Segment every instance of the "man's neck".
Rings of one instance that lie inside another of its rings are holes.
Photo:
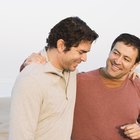
[[[100,71],[99,69],[101,76],[101,78],[103,82],[107,87],[114,88],[119,87],[123,84],[125,80],[120,79],[116,79],[110,76],[105,72],[105,68],[100,68]]]
[[[55,67],[57,67],[55,68],[61,71],[63,71],[63,70],[60,66],[60,62],[59,61],[57,49],[53,48],[55,49],[49,49],[48,47],[47,51],[48,61],[52,63],[51,64]]]

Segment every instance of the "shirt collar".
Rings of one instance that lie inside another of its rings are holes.
[[[57,68],[52,65],[48,58],[47,52],[47,48],[46,47],[42,50],[40,51],[42,52],[40,52],[43,57],[45,57],[46,61],[45,68],[45,72],[52,73],[53,73],[62,77],[64,77],[64,73],[66,74],[67,75],[66,73],[70,73],[65,71],[66,72],[63,72],[63,71]]]

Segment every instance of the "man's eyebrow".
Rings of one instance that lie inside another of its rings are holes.
[[[116,52],[121,53],[116,49],[114,47],[113,51],[118,51]]]
[[[130,56],[124,55],[124,57],[130,59],[128,60],[132,60],[132,58],[128,57]],[[122,54],[116,49],[113,50],[117,52],[120,54]]]
[[[81,50],[81,52],[85,53],[90,52],[90,50],[86,51],[85,50]]]

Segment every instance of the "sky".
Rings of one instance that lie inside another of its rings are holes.
[[[130,33],[140,37],[140,7],[139,9],[140,1],[138,0],[0,0],[0,66],[0,97],[6,96],[10,96],[12,88],[14,84],[16,78],[19,73],[19,67],[23,62],[31,53],[40,51],[46,44],[46,39],[51,28],[57,23],[61,20],[67,17],[72,16],[78,16],[83,20],[94,30],[99,34],[99,37],[95,43],[93,43],[91,51],[88,54],[88,58],[87,62],[82,63],[78,68],[79,71],[88,71],[105,65],[105,61],[107,57],[110,50],[110,46],[115,38],[122,33]],[[138,71],[140,69],[138,66]]]

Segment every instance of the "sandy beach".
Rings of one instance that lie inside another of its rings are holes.
[[[8,134],[9,122],[9,118],[10,104],[10,97],[0,97],[0,140],[8,140]]]

